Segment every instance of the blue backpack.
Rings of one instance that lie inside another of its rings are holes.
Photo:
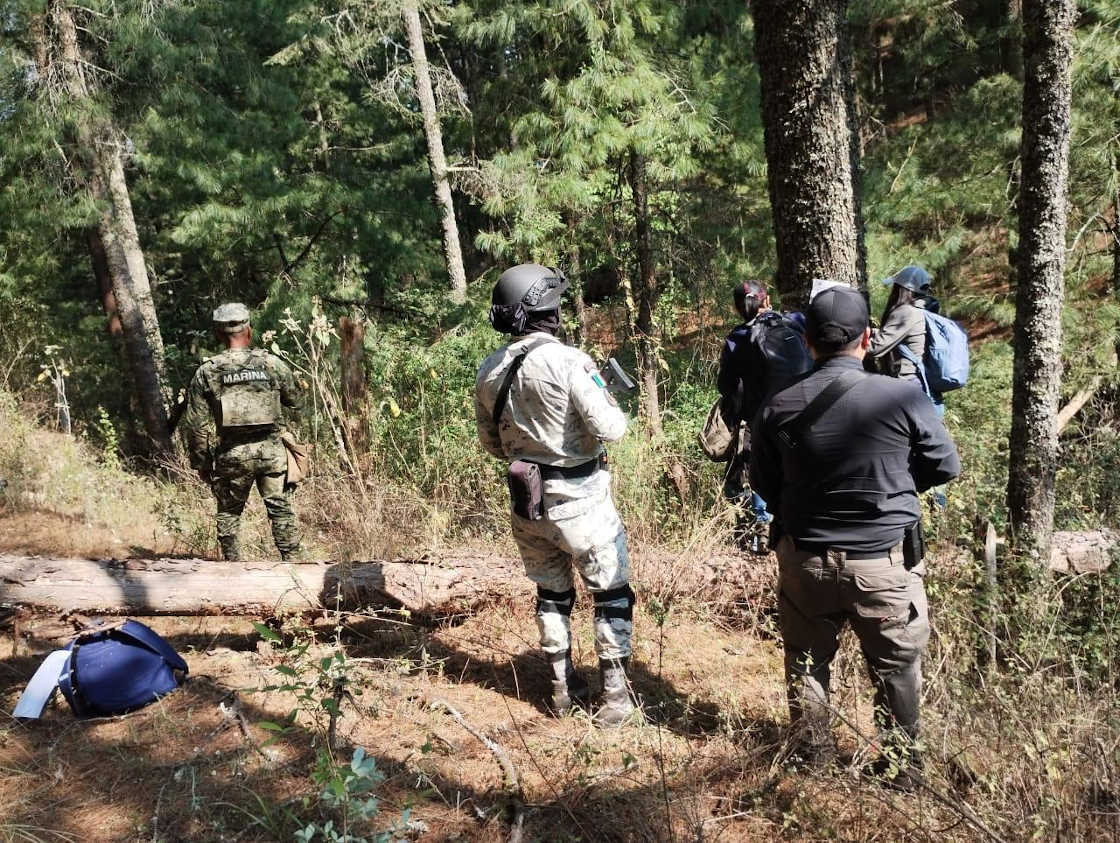
[[[144,624],[130,619],[121,624],[112,624],[105,628],[88,630],[77,635],[67,648],[69,655],[58,678],[58,686],[78,717],[120,714],[146,705],[178,688],[189,669],[186,662],[164,639]]]
[[[148,704],[178,688],[188,672],[187,664],[171,645],[146,625],[131,619],[85,630],[77,635],[66,648],[52,652],[40,665],[18,702],[12,716],[33,719],[41,717],[56,688],[61,690],[75,715],[80,717],[122,714]]]
[[[968,338],[962,327],[954,321],[938,314],[923,310],[926,327],[926,348],[923,360],[919,362],[905,345],[900,343],[897,349],[901,355],[915,365],[927,393],[938,394],[961,388],[967,382],[970,366]]]

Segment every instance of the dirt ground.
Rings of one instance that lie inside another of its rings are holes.
[[[340,815],[321,800],[329,718],[318,701],[332,692],[321,683],[325,659],[346,682],[332,744],[334,761],[346,765],[359,746],[377,763],[379,812],[344,829],[357,841],[391,829],[392,839],[488,841],[513,839],[520,814],[524,840],[615,840],[930,839],[974,839],[961,817],[929,797],[895,795],[855,774],[869,751],[852,730],[840,734],[843,767],[823,772],[793,769],[782,763],[786,699],[771,607],[755,580],[771,580],[764,563],[759,569],[702,573],[689,597],[670,602],[665,584],[639,583],[631,674],[647,720],[615,731],[599,731],[584,712],[559,720],[547,713],[548,669],[538,652],[531,590],[525,580],[511,585],[511,597],[467,616],[421,619],[390,611],[283,618],[277,642],[265,639],[249,617],[159,617],[142,619],[170,641],[191,666],[184,688],[140,711],[121,717],[77,720],[58,695],[41,722],[21,722],[0,714],[0,841],[288,841],[309,824],[340,830]],[[158,554],[170,548],[44,512],[23,512],[0,520],[0,547],[11,552],[99,557]],[[0,612],[0,711],[9,713],[46,652],[64,645],[76,627],[64,617],[21,609]],[[835,667],[836,700],[857,727],[869,732],[868,690],[855,647],[848,641]],[[589,599],[582,593],[573,620],[575,660],[597,688]],[[682,583],[688,558],[665,558],[635,550],[635,571],[660,571]],[[482,738],[492,741],[518,776],[516,791]],[[729,612],[725,591],[753,595]],[[277,730],[302,703],[293,725]]]
[[[11,511],[0,509],[0,547],[3,551],[15,554],[92,558],[150,557],[173,554],[176,550],[175,545],[160,534],[134,527],[116,528],[96,523],[88,523],[79,517],[45,510]]]
[[[908,800],[891,825],[906,838],[936,818],[936,808],[915,797],[896,797],[839,772],[816,775],[787,770],[778,763],[784,707],[779,649],[773,640],[732,630],[691,610],[670,611],[661,627],[642,609],[636,617],[634,680],[650,722],[613,731],[597,731],[583,713],[557,721],[545,710],[546,666],[536,653],[532,606],[509,603],[454,623],[424,626],[391,617],[303,618],[316,628],[311,660],[342,650],[354,695],[342,701],[335,756],[346,762],[355,746],[365,749],[383,775],[379,816],[350,831],[363,835],[398,824],[397,838],[428,840],[503,840],[509,838],[514,804],[495,755],[440,706],[446,702],[508,754],[523,792],[525,840],[753,840],[834,837],[869,839],[879,836],[884,804]],[[58,697],[42,722],[6,722],[0,733],[0,830],[10,840],[286,840],[316,816],[314,773],[323,730],[294,728],[278,736],[260,723],[280,723],[296,703],[294,693],[267,689],[287,680],[275,667],[293,663],[290,645],[264,641],[249,618],[166,617],[148,619],[188,660],[192,674],[183,688],[146,709],[121,717],[78,721]],[[9,712],[43,654],[65,642],[73,626],[53,616],[22,616],[0,646],[0,708]],[[576,614],[577,663],[589,672],[594,661],[586,600]],[[301,715],[296,722],[312,728],[314,720]]]

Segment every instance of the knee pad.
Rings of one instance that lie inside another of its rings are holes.
[[[558,614],[568,618],[571,614],[576,597],[576,592],[574,588],[562,592],[550,590],[537,586],[537,604],[536,608],[537,614]]]
[[[632,622],[633,608],[636,601],[635,595],[630,586],[626,585],[618,588],[593,593],[595,619],[619,619]],[[625,599],[626,606],[619,606],[607,605]]]

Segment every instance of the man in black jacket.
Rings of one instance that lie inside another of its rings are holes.
[[[815,296],[806,315],[807,340],[816,362],[811,372],[769,398],[755,420],[750,475],[752,486],[768,501],[782,533],[775,547],[779,562],[780,620],[784,641],[791,719],[801,751],[815,758],[831,753],[829,674],[840,630],[849,622],[859,638],[875,688],[875,713],[885,753],[873,767],[900,787],[912,786],[919,771],[915,744],[919,731],[920,659],[930,632],[920,553],[903,553],[919,528],[920,508],[918,493],[955,477],[961,469],[956,449],[929,400],[914,383],[866,373],[861,365],[869,344],[868,310],[864,297],[852,288],[836,287]]]

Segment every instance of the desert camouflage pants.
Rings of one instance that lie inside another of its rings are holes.
[[[274,541],[282,558],[287,558],[300,550],[299,527],[290,501],[290,490],[285,488],[287,461],[285,449],[278,436],[274,435],[261,440],[222,445],[215,457],[211,487],[217,501],[217,531],[224,558],[235,561],[241,558],[239,536],[241,515],[252,488],[255,484],[264,503],[271,524]]]
[[[852,560],[830,550],[824,556],[797,549],[788,537],[783,537],[776,548],[779,564],[779,607],[791,720],[803,740],[818,746],[828,741],[832,718],[829,702],[830,666],[838,648],[838,635],[846,623],[850,623],[860,643],[875,690],[875,718],[886,739],[908,744],[918,737],[921,684],[921,655],[929,637],[928,603],[922,579],[923,565],[907,571],[903,563],[901,545],[886,552],[881,558]]]
[[[575,601],[574,570],[578,572],[594,601],[594,629],[597,654],[602,659],[618,659],[630,656],[634,596],[629,584],[629,561],[625,532],[610,494],[609,473],[599,471],[589,477],[576,480],[548,480],[543,488],[547,518],[533,521],[511,514],[513,536],[518,545],[527,575],[538,587],[537,618],[542,650],[551,655],[570,649],[570,615]]]

